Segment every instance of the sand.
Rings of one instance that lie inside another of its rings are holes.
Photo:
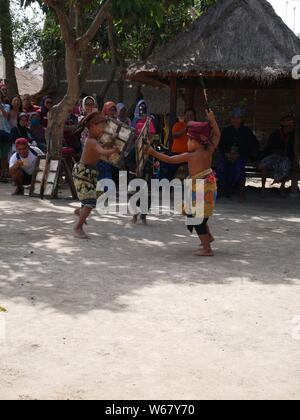
[[[188,234],[181,217],[150,217],[150,227],[132,226],[128,217],[94,215],[88,227],[92,240],[77,242],[70,235],[74,220],[72,212],[78,204],[68,200],[48,201],[10,196],[11,187],[0,185],[0,306],[8,312],[0,312],[0,399],[300,399],[300,258],[299,244],[300,222],[300,197],[283,200],[273,193],[264,201],[255,193],[250,193],[246,204],[222,199],[218,204],[217,213],[211,224],[216,236],[215,259],[200,259],[191,255],[197,248],[197,239]]]

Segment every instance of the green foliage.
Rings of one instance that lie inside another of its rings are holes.
[[[146,57],[156,46],[164,43],[186,27],[208,7],[219,0],[114,0],[112,12],[114,23],[115,38],[119,60],[138,60]],[[58,57],[63,56],[64,50],[60,35],[60,31],[54,13],[44,6],[42,0],[12,0],[15,2],[19,1],[24,8],[36,4],[42,7],[48,21],[44,28],[39,27],[34,20],[25,19],[18,17],[14,23],[15,42],[17,51],[26,51],[26,57],[28,61],[39,60],[43,57]],[[85,23],[84,27],[87,28],[103,3],[103,0],[69,0],[64,2],[66,11],[71,13],[78,4],[84,9]],[[102,24],[94,43],[102,52],[97,55],[97,61],[109,60],[111,56],[107,33],[107,26]]]

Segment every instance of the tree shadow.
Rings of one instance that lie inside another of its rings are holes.
[[[86,230],[91,234],[91,241],[75,241],[71,234],[74,221],[73,210],[79,204],[64,200],[44,201],[26,198],[12,198],[1,194],[0,205],[1,216],[0,227],[0,294],[2,298],[47,308],[74,316],[96,310],[108,310],[114,312],[129,311],[128,297],[138,297],[140,293],[150,290],[157,285],[173,283],[192,287],[199,284],[216,284],[222,286],[235,283],[242,284],[248,282],[269,285],[291,285],[300,284],[299,250],[297,246],[300,227],[299,200],[278,203],[271,200],[262,203],[254,195],[247,204],[222,201],[217,206],[216,216],[211,220],[211,225],[216,234],[215,259],[204,259],[193,257],[192,253],[198,246],[198,239],[190,235],[184,225],[184,219],[178,216],[170,217],[150,216],[149,227],[131,225],[130,217],[111,215],[99,216],[96,212]]]

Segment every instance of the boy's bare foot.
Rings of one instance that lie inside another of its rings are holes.
[[[215,238],[211,235],[210,236],[210,243],[211,243],[215,242]],[[200,249],[204,248],[203,247],[202,243],[201,245],[200,243]]]
[[[135,224],[133,225],[137,224],[138,220],[138,215],[134,215],[132,219],[132,224]]]
[[[141,218],[142,223],[145,227],[146,226],[148,225],[147,220],[146,218]]]
[[[89,239],[88,235],[81,229],[74,229],[74,237],[78,239]]]
[[[194,256],[203,257],[213,257],[214,255],[214,254],[212,250],[208,251],[210,250],[201,250],[199,251],[198,251],[193,254]]]
[[[80,218],[81,213],[80,215],[81,209],[82,208],[79,208],[75,210],[74,213],[76,216]],[[88,224],[85,220],[85,225],[89,225]]]

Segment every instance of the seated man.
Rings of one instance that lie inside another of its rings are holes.
[[[258,157],[260,148],[258,140],[250,128],[244,125],[244,111],[237,107],[233,112],[231,118],[231,125],[223,130],[219,147],[220,156],[217,165],[217,172],[220,192],[224,193],[228,198],[236,188],[240,191],[241,199],[244,199],[246,179],[246,166],[247,162],[254,160]]]
[[[285,189],[285,185],[291,174],[292,166],[294,159],[294,148],[295,126],[294,116],[289,115],[282,118],[280,128],[273,133],[270,137],[267,147],[263,153],[263,159],[260,164],[260,168],[262,172],[262,182],[263,194],[265,194],[267,176],[271,173],[274,178],[274,183],[281,183],[281,193],[283,194]]]
[[[43,156],[43,152],[36,147],[29,146],[28,139],[20,138],[15,141],[16,151],[12,156],[9,163],[9,169],[10,175],[13,181],[17,188],[13,195],[24,195],[24,186],[31,184],[32,178],[33,173],[35,169],[38,156]]]

